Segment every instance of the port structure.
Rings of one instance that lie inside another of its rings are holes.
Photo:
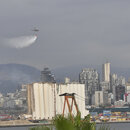
[[[72,114],[73,104],[75,107],[78,115],[79,111],[75,98],[75,93],[64,93],[59,95],[60,96],[64,96],[64,100],[63,113],[62,113],[64,117],[65,107],[67,102],[67,104],[70,116],[73,117]],[[72,100],[70,105],[69,99],[73,99]]]

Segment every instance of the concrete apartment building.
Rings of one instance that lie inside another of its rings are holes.
[[[129,82],[127,83],[126,84],[126,93],[130,93],[130,82]]]
[[[116,101],[116,95],[118,94],[116,93],[116,86],[122,85],[122,86],[127,86],[126,81],[125,81],[125,77],[121,76],[118,77],[117,74],[113,74],[111,75],[111,83],[110,83],[111,85],[110,86],[111,86],[111,91],[112,91],[113,95],[115,95],[113,96],[113,100]],[[129,92],[127,92],[127,89],[126,89],[126,93],[129,93]],[[124,87],[127,88],[127,87]],[[129,86],[129,85],[128,85]],[[129,88],[129,87],[128,87]]]
[[[27,89],[28,109],[28,114],[32,115],[32,118],[37,120],[42,119],[51,119],[57,114],[62,114],[63,110],[64,102],[64,97],[58,95],[65,93],[76,93],[75,97],[76,99],[77,104],[80,112],[81,112],[81,117],[87,116],[86,115],[90,112],[85,109],[85,100],[83,100],[83,97],[85,99],[85,86],[84,84],[74,83],[57,84],[55,83],[46,83],[38,82],[40,83],[35,83],[27,85]],[[69,112],[68,111],[67,105],[66,103],[65,114],[67,116]],[[76,114],[76,110],[74,106],[73,108],[73,112],[74,116]],[[78,95],[82,97],[82,98],[78,97]],[[71,101],[70,102],[71,104]]]
[[[116,99],[116,101],[123,100],[124,100],[125,88],[125,86],[119,85],[115,87]]]
[[[107,104],[108,102],[108,92],[100,91],[95,91],[95,99],[94,97],[95,101],[95,106],[98,106],[102,105],[102,106]]]
[[[85,95],[87,100],[86,101],[86,105],[91,105],[92,103],[92,96],[96,93],[94,92],[99,90],[99,75],[97,71],[98,70],[96,70],[92,68],[86,68],[84,69],[83,69],[81,73],[79,75],[79,82],[83,84],[85,84]]]

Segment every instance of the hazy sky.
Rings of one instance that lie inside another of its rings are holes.
[[[1,0],[0,3],[0,64],[7,63],[20,63],[34,66],[41,69],[45,66],[49,66],[51,68],[55,68],[60,67],[86,64],[99,65],[108,60],[112,63],[113,66],[124,67],[130,67],[130,0]],[[34,27],[37,27],[41,30],[38,33],[38,38],[35,43],[30,46],[23,48],[19,49],[15,48],[11,48],[3,45],[3,40],[9,38],[32,35],[35,34],[31,31]]]

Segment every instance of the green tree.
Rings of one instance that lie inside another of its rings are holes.
[[[54,128],[55,126],[55,130],[95,130],[95,123],[91,123],[90,120],[90,115],[87,116],[83,119],[81,119],[81,115],[80,113],[75,117],[73,117],[69,115],[68,117],[63,117],[62,115],[58,115],[54,118],[53,123]],[[53,128],[51,127],[45,127],[41,126],[39,127],[31,128],[31,130],[50,130]]]

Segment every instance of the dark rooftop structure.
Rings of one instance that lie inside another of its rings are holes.
[[[55,83],[56,82],[55,79],[54,75],[53,75],[49,69],[50,68],[44,68],[43,72],[42,70],[41,73],[41,81],[44,82],[48,82]]]

